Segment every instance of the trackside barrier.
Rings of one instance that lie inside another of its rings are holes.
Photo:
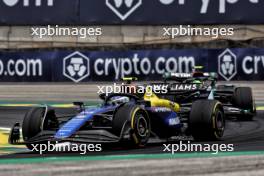
[[[72,0],[65,2],[65,0],[0,0],[0,25],[46,25],[50,24],[67,25],[78,25],[117,24],[136,25],[140,24],[145,25],[162,25],[167,24],[169,25],[184,24],[264,24],[263,12],[264,2],[261,0],[98,0],[94,1],[82,0]],[[248,13],[244,13],[246,9]]]
[[[228,81],[249,80],[259,81],[264,80],[264,48],[237,48],[233,49],[192,49],[170,50],[140,50],[118,51],[58,51],[32,51],[0,52],[0,82],[77,82],[110,81],[117,81],[126,76],[131,76],[138,77],[140,81],[161,80],[164,72],[191,72],[194,65],[200,65],[204,66],[204,71],[213,72],[217,72],[220,80]]]

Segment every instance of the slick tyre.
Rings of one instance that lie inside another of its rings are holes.
[[[22,130],[23,140],[26,142],[31,139],[31,138],[35,136],[40,132],[41,132],[41,128],[43,117],[44,117],[45,109],[44,107],[35,107],[37,108],[33,108],[27,112],[24,118],[22,125]],[[32,144],[28,143],[26,145],[29,150],[32,150],[33,148]]]
[[[123,141],[125,145],[126,144],[133,147],[138,147],[145,146],[149,140],[151,128],[150,125],[150,120],[147,112],[138,106],[134,105],[126,104],[124,105],[118,109],[113,120],[113,133],[124,138],[125,135],[129,135],[129,140],[127,141]]]
[[[222,137],[224,133],[225,127],[225,120],[223,108],[220,102],[219,102],[215,100],[198,100],[193,103],[189,119],[189,125],[190,131],[195,141],[213,141],[220,140]]]
[[[255,111],[255,106],[253,98],[252,89],[249,87],[239,87],[235,89],[233,98],[234,102],[234,105],[239,108],[250,112],[252,114],[240,115],[241,119],[250,120],[252,120],[254,116],[253,114],[254,114],[256,110]]]

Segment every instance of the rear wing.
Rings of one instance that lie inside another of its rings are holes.
[[[169,80],[173,81],[176,81],[181,82],[185,80],[189,79],[193,77],[192,73],[166,73],[163,75],[163,79],[166,81],[171,81]]]
[[[130,84],[134,81],[138,81],[138,78],[136,77],[126,77],[122,78],[122,81],[126,81],[126,84]]]
[[[166,73],[163,75],[163,79],[166,81],[173,81],[182,82],[186,80],[199,79],[201,79],[215,81],[219,78],[218,77],[217,73],[213,72],[194,72],[192,73]]]

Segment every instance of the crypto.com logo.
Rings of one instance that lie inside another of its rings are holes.
[[[218,71],[221,76],[227,81],[230,81],[237,73],[237,58],[235,54],[229,49],[226,49],[223,53],[219,55],[218,60]]]
[[[67,56],[63,59],[63,75],[68,78],[77,83],[89,76],[90,72],[89,65],[89,58],[79,52],[75,52]]]
[[[35,0],[35,4],[34,1],[34,0],[33,1],[32,3],[32,0],[31,1],[29,0],[3,0],[4,4],[6,4],[8,6],[12,7],[16,5],[20,2],[24,3],[23,4],[23,6],[28,6],[32,4],[33,2],[36,7],[37,6],[41,6],[43,2],[42,1],[46,2],[47,4],[47,6],[53,6],[54,2],[54,0]]]
[[[106,0],[106,4],[120,19],[124,21],[127,18],[138,8],[142,5],[142,0]]]

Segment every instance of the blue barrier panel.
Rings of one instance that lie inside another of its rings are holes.
[[[146,25],[150,24],[155,25],[166,24],[170,25],[177,24],[226,24],[233,24],[237,23],[248,24],[263,23],[264,20],[261,14],[264,8],[264,1],[257,0],[98,0],[92,3],[86,0],[80,0],[80,23],[85,24],[141,24]]]
[[[66,82],[70,81],[75,82],[104,81],[116,81],[125,76],[133,76],[137,77],[141,80],[161,80],[163,72],[191,72],[193,66],[198,65],[204,66],[204,71],[217,72],[219,76],[220,80],[264,80],[264,49],[260,48],[250,48],[246,49],[240,48],[234,49],[191,49],[169,50],[165,49],[161,50],[140,50],[118,51],[55,51],[44,51],[8,52],[0,52],[0,81],[5,81],[54,82]]]
[[[41,82],[41,81],[45,82],[49,82],[53,81],[52,78],[52,74],[53,70],[56,70],[52,64],[52,60],[54,59],[53,54],[52,52],[47,52],[29,51],[27,52],[0,52],[0,78],[1,82]]]
[[[79,0],[66,0],[68,1],[62,0],[0,0],[0,25],[32,25],[59,24],[57,25],[64,24],[74,24],[78,23],[79,19]]]
[[[263,14],[264,4],[264,0],[67,0],[69,1],[61,0],[0,0],[0,24],[17,25],[37,25],[60,24],[68,24],[75,25],[80,24],[84,25],[107,24],[124,24],[133,25],[137,24],[148,25],[158,25],[191,24],[233,24],[237,23],[242,24],[263,24],[264,22]]]

